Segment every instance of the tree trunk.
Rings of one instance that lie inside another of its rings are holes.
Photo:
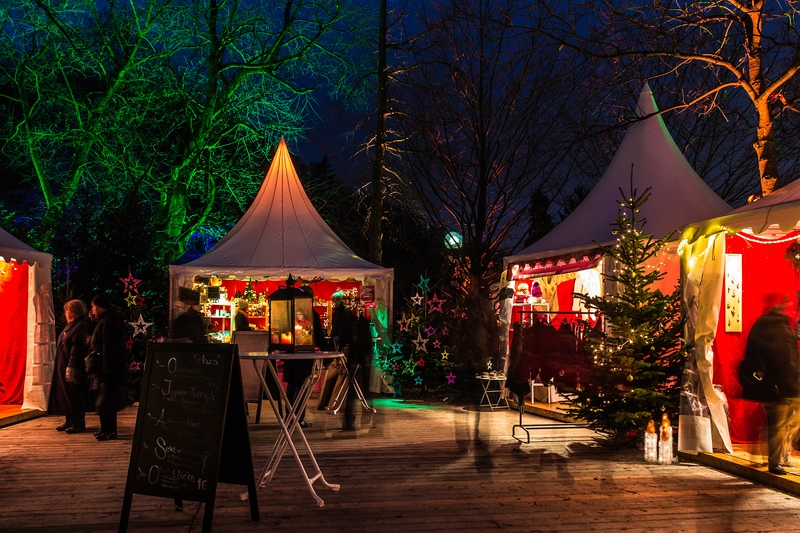
[[[756,102],[756,108],[758,115],[757,140],[753,145],[757,155],[759,172],[762,191],[762,195],[767,196],[776,190],[779,186],[779,178],[775,144],[774,129],[774,124],[766,101],[762,102]]]
[[[375,141],[375,157],[373,164],[371,202],[368,231],[370,260],[378,265],[382,264],[382,239],[383,197],[384,193],[383,178],[383,172],[385,157],[387,100],[387,82],[386,59],[387,37],[386,0],[380,0],[380,22],[378,55],[379,59],[377,76],[378,80],[376,136]]]

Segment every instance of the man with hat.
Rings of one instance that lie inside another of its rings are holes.
[[[99,293],[91,302],[92,311],[97,320],[90,342],[90,353],[91,367],[86,370],[93,375],[93,381],[97,383],[97,395],[96,408],[100,421],[100,431],[94,434],[97,441],[117,440],[117,412],[126,406],[125,340],[122,321],[113,310],[110,297],[105,293]]]

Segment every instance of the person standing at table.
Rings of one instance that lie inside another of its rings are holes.
[[[97,441],[117,440],[117,413],[126,406],[126,396],[125,345],[123,323],[112,307],[111,300],[107,294],[101,293],[94,297],[91,304],[93,313],[97,320],[90,342],[90,362],[88,370],[92,380],[97,384],[97,395],[96,408],[100,421],[100,431],[94,434]]]
[[[344,303],[342,292],[337,292],[332,295],[333,311],[331,333],[331,339],[335,348],[345,354],[345,363],[350,374],[351,378],[348,389],[348,396],[352,396],[352,379],[354,379],[352,372],[355,368],[355,357],[353,357],[353,363],[351,365],[351,354],[354,348],[355,328],[355,318],[350,309]],[[343,426],[344,430],[355,430],[355,415],[353,410],[346,406],[344,415]],[[345,400],[347,406],[349,406],[349,402],[347,398]]]
[[[66,421],[54,429],[69,434],[85,432],[85,415],[87,406],[88,386],[85,358],[89,351],[87,319],[87,306],[82,300],[74,299],[64,303],[64,311],[67,324],[57,339],[56,355],[50,393],[48,400],[48,414],[58,414],[65,415]]]
[[[306,379],[312,372],[314,362],[313,358],[303,360],[283,360],[283,379],[287,383],[286,392],[289,403],[287,410],[292,408]],[[320,351],[324,351],[328,348],[326,341],[320,315],[317,311],[312,309],[312,316],[314,343],[315,347]],[[308,321],[302,313],[298,312],[296,318],[296,323],[300,325],[302,330],[308,329],[303,325]],[[301,427],[306,428],[312,425],[305,421],[306,408],[305,407],[299,415],[299,422]],[[309,293],[313,298],[313,291],[310,286],[305,286],[300,289]]]

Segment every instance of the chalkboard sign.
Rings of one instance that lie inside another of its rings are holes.
[[[133,442],[119,531],[126,531],[133,493],[206,503],[203,531],[210,531],[217,482],[240,484],[248,486],[252,520],[258,521],[258,510],[240,367],[236,345],[222,344],[158,343],[148,349],[144,367],[142,391]]]

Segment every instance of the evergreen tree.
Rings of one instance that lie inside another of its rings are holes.
[[[687,349],[681,338],[685,317],[682,307],[679,286],[668,296],[652,286],[665,276],[658,268],[650,268],[644,263],[658,255],[673,235],[657,240],[644,230],[646,219],[640,216],[640,210],[650,197],[650,187],[640,196],[632,186],[628,197],[620,189],[623,199],[617,220],[613,224],[617,238],[617,245],[602,247],[603,253],[613,259],[616,268],[605,280],[617,286],[616,294],[597,297],[578,295],[590,308],[595,308],[604,320],[605,331],[594,330],[587,336],[586,347],[588,373],[582,377],[582,385],[576,390],[570,391],[573,398],[570,415],[587,421],[591,427],[611,432],[619,436],[643,430],[650,418],[659,417],[665,411],[674,420],[678,410],[680,377]]]

